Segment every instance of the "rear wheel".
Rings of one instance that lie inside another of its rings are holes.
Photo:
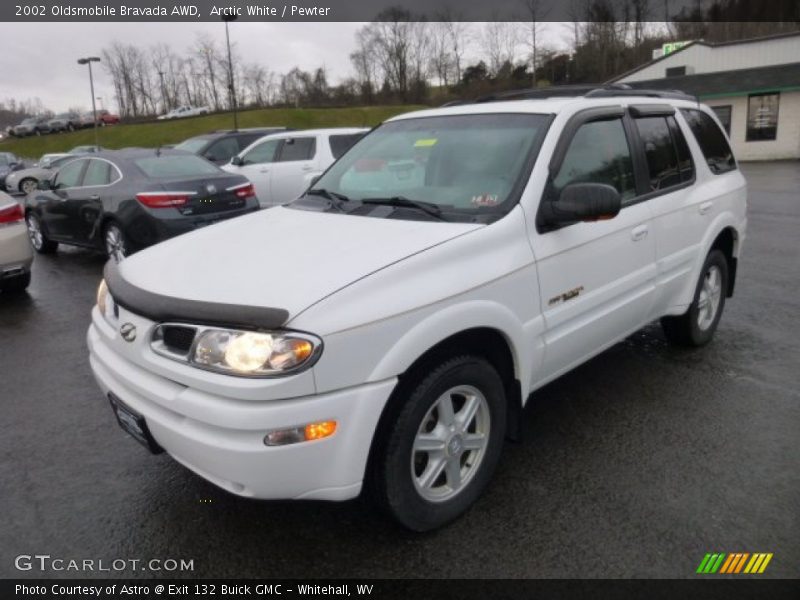
[[[701,274],[697,284],[692,304],[684,315],[664,317],[660,320],[666,337],[671,343],[682,346],[695,347],[703,346],[711,341],[723,312],[728,284],[728,264],[725,256],[719,249],[714,249],[708,255],[701,270]]]
[[[37,253],[44,254],[49,254],[54,253],[57,249],[59,243],[49,240],[43,230],[41,221],[35,213],[31,212],[26,217],[26,224],[29,238],[34,249]]]
[[[119,264],[129,253],[129,249],[126,238],[121,228],[115,222],[111,222],[105,226],[104,240],[105,248],[107,255]]]
[[[21,293],[29,286],[31,279],[31,272],[26,272],[26,273],[4,281],[0,285],[0,290],[5,293]]]
[[[464,355],[445,361],[402,388],[405,402],[377,440],[369,481],[376,500],[392,517],[411,530],[426,531],[442,526],[459,516],[471,506],[488,483],[498,462],[502,448],[506,421],[506,399],[502,380],[492,365],[481,357]]]
[[[19,190],[25,194],[29,194],[36,191],[38,184],[37,180],[33,178],[24,178],[19,184]]]

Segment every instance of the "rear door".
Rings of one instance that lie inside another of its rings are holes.
[[[318,151],[317,136],[306,136],[298,135],[285,138],[280,147],[276,160],[272,166],[270,205],[274,205],[287,203],[297,198],[308,186],[310,179],[318,169],[316,159]]]
[[[623,207],[617,216],[609,220],[577,223],[550,230],[538,225],[532,244],[537,261],[540,295],[546,330],[542,379],[550,379],[566,371],[643,324],[653,301],[655,270],[655,245],[650,231],[651,215],[648,203],[639,201],[635,171],[640,159],[635,153],[629,125],[621,107],[602,107],[579,112],[567,124],[553,156],[550,175],[541,203],[550,202],[567,184],[581,182],[603,183],[614,186],[622,195]]]
[[[67,202],[68,227],[74,234],[77,243],[88,243],[100,241],[99,228],[103,211],[103,198],[108,196],[112,185],[121,178],[120,170],[107,159],[94,158],[89,160],[82,179],[80,187],[73,189]]]
[[[705,219],[703,198],[696,184],[696,168],[685,137],[676,120],[675,109],[668,105],[630,106],[635,135],[638,137],[644,158],[645,168],[643,175],[646,185],[644,198],[650,206],[653,214],[653,233],[656,245],[658,275],[655,297],[650,318],[656,318],[663,315],[687,281],[702,238],[702,230]]]

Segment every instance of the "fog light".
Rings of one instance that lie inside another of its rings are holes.
[[[307,441],[323,439],[334,434],[337,428],[337,421],[324,421],[320,422],[311,423],[301,426],[285,429],[271,431],[265,436],[264,441],[265,445],[270,446],[279,446],[292,444]]]

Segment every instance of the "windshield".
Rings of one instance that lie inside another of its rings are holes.
[[[184,150],[195,154],[200,152],[208,143],[208,139],[201,137],[197,137],[188,139],[174,147],[177,149]]]
[[[550,119],[543,114],[473,114],[401,120],[384,124],[357,143],[315,183],[308,198],[324,198],[324,192],[355,201],[395,200],[401,199],[432,204],[445,215],[460,220],[486,213],[499,216],[508,212],[517,201]]]
[[[36,119],[32,118],[27,118],[20,123],[23,125],[29,125],[34,124],[36,123]]]

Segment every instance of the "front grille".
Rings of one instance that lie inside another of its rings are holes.
[[[187,354],[191,348],[196,333],[196,329],[191,327],[175,325],[165,325],[160,327],[163,343],[169,351],[181,354]]]

